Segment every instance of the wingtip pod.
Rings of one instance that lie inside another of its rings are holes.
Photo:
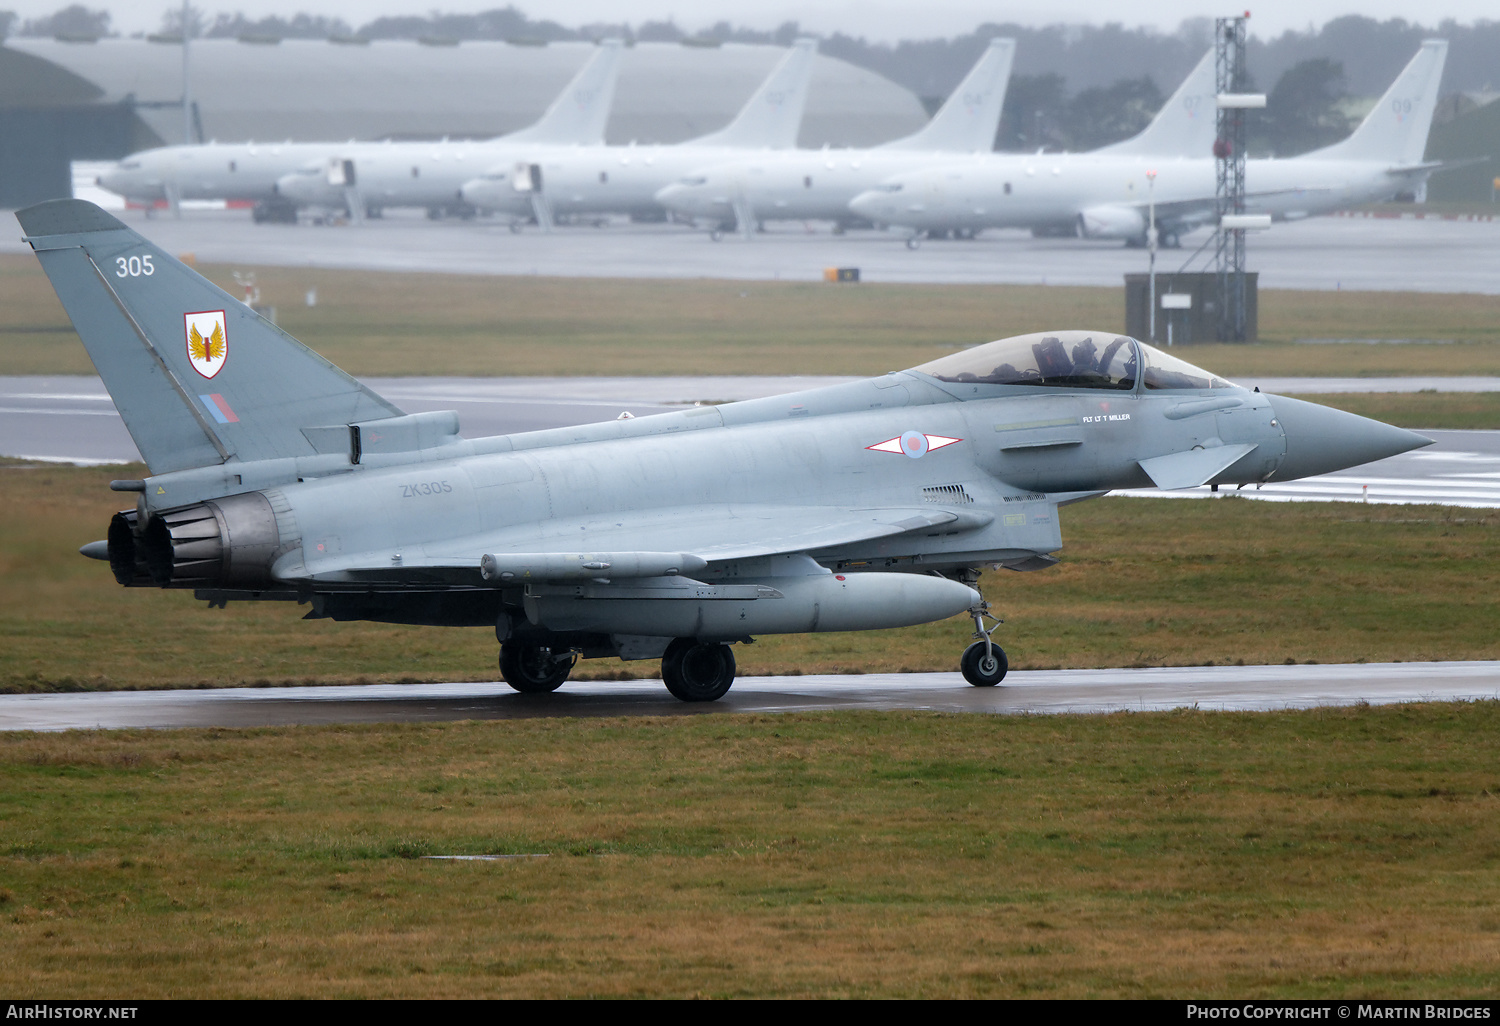
[[[70,198],[45,201],[16,211],[15,215],[27,237],[33,238],[119,230],[128,230],[126,225],[96,205],[88,201]]]

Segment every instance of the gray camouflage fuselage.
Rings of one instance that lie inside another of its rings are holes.
[[[734,661],[722,644],[766,633],[871,629],[917,624],[969,612],[986,638],[965,655],[965,677],[988,686],[1004,675],[1004,663],[971,673],[970,658],[993,655],[974,584],[982,567],[1042,570],[1061,546],[1058,507],[1117,488],[1244,484],[1324,473],[1428,444],[1422,436],[1328,408],[1238,387],[1156,349],[1114,333],[1066,331],[1002,339],[898,373],[794,394],[598,424],[472,440],[461,438],[453,412],[406,415],[98,208],[73,199],[38,205],[17,215],[153,474],[117,487],[137,493],[137,506],[114,517],[101,556],[122,585],[190,588],[214,605],[234,600],[293,599],[313,605],[309,616],[422,624],[491,626],[517,656],[501,669],[519,690],[549,690],[562,681],[554,666],[577,656],[664,657],[668,687],[687,700],[712,700],[729,688]]]

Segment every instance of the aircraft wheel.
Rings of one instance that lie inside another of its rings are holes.
[[[723,233],[721,229],[715,228],[709,231],[709,236],[711,240],[717,242],[721,241],[723,237]]]
[[[514,234],[519,234],[522,230],[522,224],[518,221],[512,221],[509,226],[509,230]]]
[[[576,655],[563,660],[555,659],[552,650],[548,647],[531,644],[504,644],[500,649],[499,666],[502,677],[514,690],[524,693],[545,693],[555,691],[568,677],[576,661]]]
[[[690,638],[677,638],[668,647],[662,660],[662,673],[664,682],[671,693],[680,700],[688,702],[714,701],[722,697],[730,688],[735,677],[736,661],[731,647],[723,644],[701,644]]]
[[[1000,646],[992,646],[992,653],[985,650],[989,647],[984,641],[976,641],[965,650],[961,659],[961,671],[965,679],[972,685],[978,687],[991,687],[1000,683],[1004,678],[1008,670],[1008,660]]]
[[[1181,243],[1179,235],[1174,232],[1166,232],[1161,235],[1160,239],[1162,247],[1168,249],[1177,249],[1181,247]]]
[[[915,235],[908,238],[905,243],[906,247],[910,250],[917,250],[921,244],[921,236]]]

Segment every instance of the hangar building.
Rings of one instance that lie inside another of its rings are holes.
[[[198,141],[491,137],[524,127],[537,118],[593,51],[589,42],[519,45],[503,42],[282,40],[251,38],[194,40],[190,47],[192,111]],[[15,38],[0,45],[0,206],[13,207],[70,193],[69,160],[117,159],[135,150],[183,141],[181,42],[176,40],[102,39],[95,41]],[[781,47],[750,45],[694,46],[643,42],[626,50],[606,139],[611,143],[680,141],[725,125],[785,52]],[[818,56],[799,143],[806,147],[869,145],[911,133],[928,119],[915,94],[871,71],[822,55]]]

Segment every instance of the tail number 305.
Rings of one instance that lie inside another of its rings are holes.
[[[116,257],[117,267],[116,276],[122,278],[129,277],[150,276],[154,274],[154,267],[151,254],[126,256]]]

